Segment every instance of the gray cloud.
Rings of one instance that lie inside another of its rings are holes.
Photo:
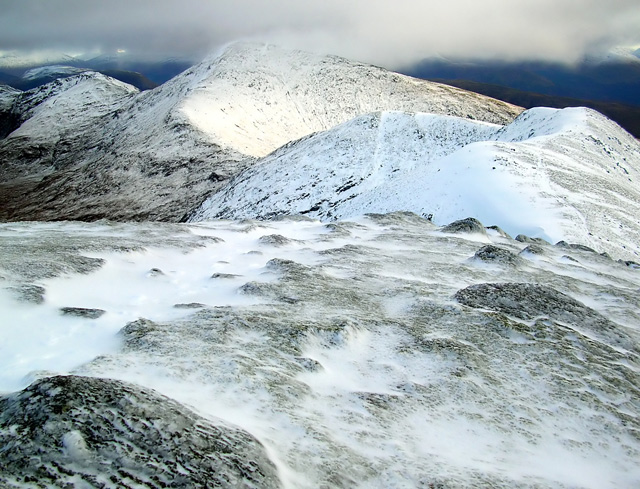
[[[213,0],[20,0],[4,2],[0,19],[0,50],[31,50],[47,48],[77,51],[96,49],[107,51],[127,49],[138,54],[184,56],[199,59],[219,45],[237,39],[256,39],[314,51],[337,54],[390,67],[396,67],[436,54],[452,57],[478,57],[508,59],[546,59],[571,61],[592,50],[623,44],[640,44],[640,7],[637,0],[426,0],[340,0],[236,0],[232,2]]]

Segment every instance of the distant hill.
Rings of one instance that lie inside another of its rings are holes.
[[[411,76],[425,79],[466,80],[487,84],[497,85],[523,91],[559,97],[568,97],[587,100],[594,100],[640,106],[640,59],[625,59],[600,62],[584,62],[574,66],[545,62],[521,62],[517,63],[499,62],[459,62],[442,59],[428,59],[400,71]]]
[[[456,80],[433,78],[431,80],[489,96],[517,105],[527,108],[542,107],[562,108],[571,107],[588,107],[598,111],[615,121],[637,138],[640,138],[640,106],[636,106],[613,102],[608,102],[596,100],[589,100],[567,97],[562,97],[523,91],[503,86],[467,80]]]
[[[45,64],[41,63],[29,64],[21,64],[17,66],[0,66],[0,84],[4,84],[20,90],[29,90],[44,85],[57,79],[64,78],[88,71],[95,71],[132,85],[142,91],[154,88],[169,80],[190,67],[194,63],[184,60],[170,59],[162,61],[139,61],[132,58],[123,58],[115,56],[102,56],[86,60],[72,59],[64,60],[64,64]]]

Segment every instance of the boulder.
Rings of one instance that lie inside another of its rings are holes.
[[[0,400],[0,485],[4,487],[113,487],[156,487],[179,488],[232,487],[280,487],[275,467],[268,457],[263,446],[247,432],[219,421],[209,421],[195,414],[180,404],[151,390],[115,380],[73,376],[58,376],[40,380],[23,390]]]

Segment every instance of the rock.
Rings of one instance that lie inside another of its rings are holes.
[[[584,245],[578,244],[574,244],[568,243],[564,241],[559,241],[554,245],[558,247],[571,249],[583,251],[592,253],[597,254],[597,251],[591,248]]]
[[[182,303],[174,304],[173,307],[179,309],[197,309],[206,307],[206,305],[201,303],[193,302],[191,303]]]
[[[523,249],[520,253],[520,255],[532,254],[533,255],[544,255],[545,251],[543,247],[537,244],[530,244],[530,245]]]
[[[274,288],[271,284],[266,283],[262,282],[251,281],[246,283],[238,288],[238,293],[246,295],[265,296],[269,296],[273,294]]]
[[[640,269],[640,264],[639,264],[636,262],[629,260],[624,261],[622,260],[618,260],[618,263],[620,263],[630,268],[635,269]]]
[[[241,276],[236,274],[222,273],[215,273],[210,277],[213,279],[231,279],[240,277]]]
[[[99,309],[88,308],[68,307],[64,307],[60,309],[63,315],[73,316],[91,319],[96,319],[102,316],[106,311]]]
[[[310,372],[318,372],[323,370],[322,364],[316,360],[306,357],[294,357],[294,359],[301,367]]]
[[[573,262],[578,263],[580,262],[576,259],[568,255],[563,255],[562,258],[563,259]]]
[[[292,242],[290,239],[278,234],[273,234],[271,235],[265,235],[260,237],[258,241],[262,244],[276,246],[283,246],[288,244]]]
[[[475,253],[474,258],[475,259],[485,262],[498,263],[515,266],[522,263],[522,259],[510,251],[493,245],[486,245]]]
[[[457,234],[457,233],[480,234],[486,235],[486,231],[484,227],[481,222],[474,218],[469,217],[464,219],[455,221],[447,225],[440,229],[441,232],[446,233],[452,233]]]
[[[523,234],[520,234],[516,236],[515,240],[524,243],[530,243],[542,245],[550,245],[550,243],[542,238],[535,238],[529,237]]]
[[[119,336],[123,338],[125,347],[134,349],[138,348],[143,349],[149,342],[147,336],[158,329],[158,325],[154,322],[145,318],[141,318],[126,324],[118,333]]]
[[[489,309],[523,320],[531,320],[541,317],[546,317],[552,320],[577,326],[581,329],[589,328],[598,335],[602,334],[611,338],[618,344],[623,340],[627,344],[630,339],[620,331],[615,331],[613,336],[608,334],[616,329],[615,325],[599,313],[571,297],[548,286],[524,283],[485,283],[471,286],[458,291],[454,296],[460,303],[474,308]]]
[[[17,299],[23,302],[38,304],[44,303],[45,288],[43,287],[32,284],[23,284],[13,287],[9,287],[8,289],[13,292]]]
[[[38,381],[25,389],[0,400],[0,479],[0,485],[19,487],[158,487],[184,488],[227,487],[280,487],[275,467],[258,441],[245,431],[220,421],[210,421],[198,416],[180,404],[151,390],[115,380],[73,376],[57,376]]]
[[[163,271],[161,269],[157,268],[153,268],[148,271],[147,276],[152,277],[163,276],[165,275]]]
[[[492,231],[496,233],[500,236],[510,239],[512,239],[510,235],[498,226],[496,225],[492,225],[494,226],[487,226],[486,229]]]
[[[291,260],[284,259],[278,258],[273,258],[266,263],[265,268],[272,270],[286,272],[284,271],[293,272],[305,270],[304,266]]]

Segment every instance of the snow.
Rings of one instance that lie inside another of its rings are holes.
[[[2,142],[0,156],[8,162],[1,178],[17,182],[5,208],[6,219],[90,219],[181,220],[227,179],[253,163],[256,155],[262,156],[299,137],[330,128],[365,113],[380,110],[417,110],[497,123],[510,122],[522,109],[493,99],[443,85],[413,79],[375,67],[330,56],[320,56],[258,43],[237,43],[229,46],[155,89],[136,94],[113,82],[88,74],[57,81],[23,94],[23,109],[16,111],[27,121]],[[47,177],[47,186],[37,186],[33,182]],[[31,178],[25,189],[24,176]],[[102,99],[91,100],[94,93]]]
[[[79,74],[90,70],[64,65],[49,65],[30,69],[23,73],[22,78],[25,80],[34,80],[39,78],[52,77],[64,77]]]
[[[188,84],[188,91],[181,100],[177,109],[190,123],[209,137],[211,141],[251,156],[263,156],[288,142],[318,131],[325,130],[363,114],[380,110],[409,110],[454,115],[492,122],[505,122],[519,113],[520,109],[492,99],[435,83],[414,79],[375,67],[332,56],[323,56],[297,51],[285,50],[276,46],[256,43],[234,43],[172,81],[172,86]]]
[[[11,133],[8,138],[23,138],[28,137],[38,140],[60,137],[60,134],[75,128],[79,131],[103,115],[115,109],[127,99],[139,92],[135,87],[97,72],[84,72],[84,73],[55,81],[25,92],[19,97],[20,105],[18,109],[24,121],[21,126]]]
[[[216,218],[268,218],[276,215],[301,214],[320,219],[348,219],[370,212],[410,211],[432,217],[440,226],[469,216],[499,227],[513,235],[523,234],[556,242],[561,240],[580,243],[628,260],[640,257],[640,194],[636,183],[640,178],[640,144],[620,128],[600,114],[584,108],[557,109],[537,108],[523,112],[512,124],[501,126],[452,117],[418,113],[388,112],[365,115],[329,130],[284,146],[235,177],[212,196],[189,218],[194,221]]]
[[[264,444],[286,489],[334,485],[356,487],[414,487],[440,483],[458,486],[611,488],[636,486],[640,480],[637,462],[640,446],[632,434],[639,415],[633,380],[638,371],[637,350],[640,328],[635,291],[640,285],[637,271],[595,254],[548,246],[540,257],[525,256],[525,265],[507,271],[468,259],[488,241],[517,253],[528,245],[492,233],[488,237],[445,235],[419,216],[389,215],[327,225],[314,220],[226,221],[186,224],[40,223],[0,224],[0,237],[17,255],[0,257],[3,286],[0,290],[0,390],[13,391],[41,376],[67,372],[120,379],[153,388],[206,416],[219,418],[247,430]],[[502,319],[463,308],[451,299],[454,292],[473,283],[505,281],[545,283],[580,300],[615,322],[608,336],[581,331],[578,325],[523,322],[516,328]],[[71,264],[70,255],[105,259],[101,268],[84,274],[64,270],[42,276],[50,263]],[[141,317],[154,321],[154,329],[137,344],[124,344],[120,328]],[[81,462],[90,448],[82,434],[70,430],[61,441],[64,452]],[[43,304],[19,302],[8,288],[28,282],[45,288]],[[107,312],[97,320],[59,315],[60,307],[102,308]],[[247,295],[239,292],[244,282],[276,286],[276,295]],[[290,240],[276,247],[259,238],[276,234]],[[289,271],[268,264],[274,258],[295,262]],[[202,302],[199,309],[175,308],[175,304]],[[299,298],[299,302],[282,302],[280,293]],[[213,273],[235,274],[233,278],[211,279]]]
[[[87,199],[73,203],[82,208],[98,199],[120,218],[136,206],[162,203],[183,216],[185,187],[209,185],[214,192],[188,224],[44,222],[0,223],[0,392],[15,392],[40,377],[63,373],[115,378],[152,388],[207,417],[220,418],[258,437],[277,466],[284,488],[341,487],[632,487],[640,484],[638,429],[638,270],[590,251],[541,244],[543,254],[523,253],[526,245],[494,232],[466,235],[444,234],[438,226],[469,215],[515,234],[581,243],[612,255],[637,260],[640,243],[640,144],[612,122],[589,109],[531,109],[513,120],[521,109],[445,86],[423,82],[336,57],[324,57],[257,44],[233,44],[155,90],[143,93],[99,74],[87,73],[20,94],[3,91],[3,105],[21,98],[26,121],[8,140],[54,141],[66,137],[88,141],[65,176]],[[459,304],[453,294],[473,284],[507,282],[540,284],[571,296],[604,317],[605,329],[544,317],[525,321]],[[89,439],[72,430],[61,437],[62,450],[80,463],[89,455]],[[519,264],[486,263],[472,257],[489,242],[520,256]],[[217,191],[206,177],[226,163],[229,172],[248,167]],[[113,205],[103,194],[105,182],[118,182],[123,199]],[[68,198],[70,190],[48,181],[53,193]],[[401,210],[432,217],[430,221],[413,214],[369,215]],[[217,217],[270,219],[257,221],[212,220]],[[83,316],[64,314],[69,308],[90,311]],[[66,207],[64,198],[49,205]]]

